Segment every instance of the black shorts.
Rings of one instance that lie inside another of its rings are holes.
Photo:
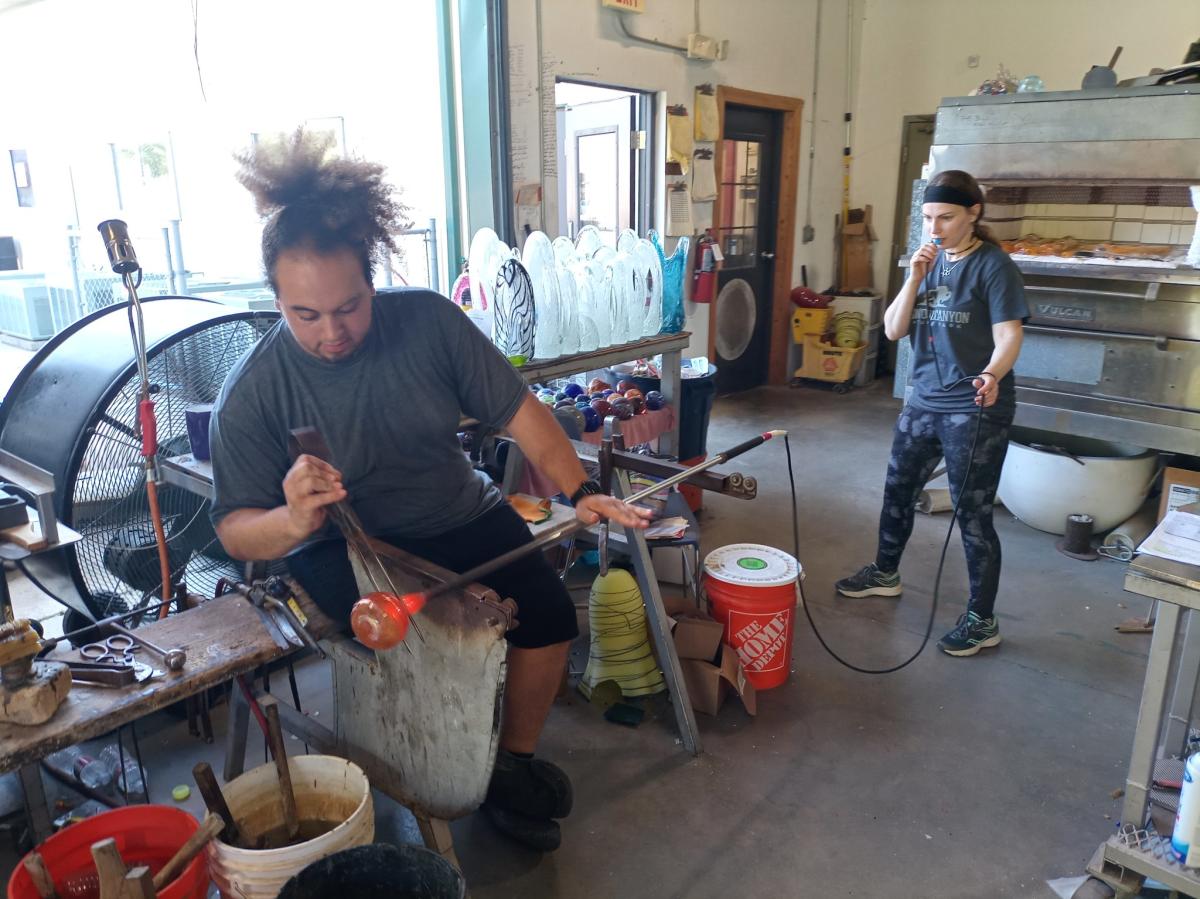
[[[559,577],[540,552],[535,552],[480,580],[503,598],[511,598],[518,604],[518,626],[506,635],[510,645],[522,648],[538,648],[573,640],[579,633],[574,605]],[[525,521],[506,501],[462,526],[433,538],[417,538],[382,535],[378,538],[414,555],[457,573],[464,571],[533,540]],[[329,539],[304,547],[287,558],[288,570],[328,617],[347,625],[351,608],[360,597],[343,539]]]

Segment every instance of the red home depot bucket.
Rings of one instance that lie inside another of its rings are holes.
[[[796,600],[796,584],[801,568],[792,556],[772,547],[753,544],[734,544],[714,550],[704,559],[704,589],[709,599],[713,618],[725,625],[725,641],[736,650],[751,682],[757,690],[771,689],[785,682],[789,673]]]

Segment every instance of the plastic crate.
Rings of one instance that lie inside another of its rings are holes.
[[[792,324],[794,341],[799,344],[803,344],[807,336],[819,336],[825,333],[832,313],[831,309],[796,308],[793,313]]]

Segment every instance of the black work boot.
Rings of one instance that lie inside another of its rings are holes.
[[[485,802],[482,806],[482,810],[496,829],[510,838],[535,851],[542,852],[550,852],[559,848],[561,841],[561,831],[558,823],[550,818],[535,819],[503,808],[490,802]]]
[[[501,748],[498,753],[486,800],[488,804],[533,819],[563,818],[570,814],[573,803],[573,791],[569,778],[561,768],[547,761],[534,758],[521,758]]]

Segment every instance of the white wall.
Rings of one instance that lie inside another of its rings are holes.
[[[810,244],[802,244],[812,109],[813,60],[817,0],[754,0],[737,3],[700,0],[700,32],[730,42],[728,59],[717,62],[689,61],[680,54],[631,42],[618,30],[615,11],[602,9],[596,0],[509,0],[508,9],[515,183],[542,182],[549,212],[557,189],[554,149],[541,136],[554,134],[553,85],[555,76],[659,92],[660,133],[666,103],[684,103],[692,111],[694,86],[705,82],[805,99],[801,136],[801,177],[797,211],[797,244],[791,283],[799,283],[800,264],[807,264],[811,283],[822,288],[832,280],[832,217],[840,204],[840,159],[846,71],[847,0],[824,0],[822,30],[813,214],[817,238]],[[695,30],[692,0],[651,0],[644,15],[625,15],[628,26],[636,35],[684,45],[688,32]],[[691,353],[706,354],[708,306],[690,307],[687,327],[694,332]],[[696,205],[696,227],[705,227],[712,204]],[[545,128],[539,124],[539,70],[542,74]],[[659,177],[659,221],[662,222],[663,178]],[[548,234],[556,230],[556,214],[546,219]]]
[[[886,289],[889,246],[893,225],[899,167],[901,125],[903,116],[934,113],[942,97],[965,95],[993,76],[1001,62],[1017,80],[1031,73],[1042,77],[1047,90],[1076,90],[1090,65],[1106,65],[1117,45],[1125,46],[1116,68],[1119,80],[1144,74],[1152,67],[1167,68],[1181,64],[1190,43],[1200,38],[1200,3],[1190,0],[1009,0],[865,0],[855,88],[856,101],[851,198],[854,205],[873,204],[879,241],[874,248],[875,285]],[[981,57],[978,68],[968,68],[967,61],[972,54]]]

